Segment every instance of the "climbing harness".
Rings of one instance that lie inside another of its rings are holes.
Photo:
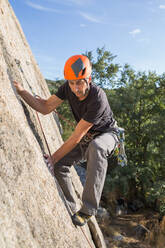
[[[19,60],[15,59],[15,61],[22,74],[30,89],[32,93],[35,98],[40,98],[39,96],[35,94],[31,86],[26,78],[26,77],[23,70],[21,66],[21,64]],[[46,144],[49,155],[51,158],[51,154],[50,150],[45,134],[42,126],[41,121],[40,119],[37,111],[35,111],[36,113],[37,119],[39,123],[41,130],[45,143]],[[44,155],[44,161],[45,161],[48,168],[50,172],[53,176],[55,176],[54,173],[54,169],[52,172],[52,169],[48,162],[47,163],[47,159],[44,153],[43,157]],[[81,226],[80,228],[81,230],[84,235],[85,238],[91,248],[93,248],[92,244],[90,243],[89,239],[82,228]],[[61,191],[63,195],[63,198],[67,207],[70,211],[71,212],[72,212],[68,204],[63,192],[62,192],[61,188],[58,183],[59,188]],[[53,111],[57,114],[58,114],[56,110]],[[64,117],[63,118],[64,120]]]
[[[83,137],[80,142],[81,145],[85,145],[90,143],[88,142],[90,142],[97,136],[101,134],[101,132],[100,132],[94,131],[96,132],[89,132],[85,135]]]

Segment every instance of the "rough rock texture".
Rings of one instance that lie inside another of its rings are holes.
[[[75,227],[72,223],[71,218],[62,193],[55,178],[50,174],[43,160],[42,152],[48,152],[36,117],[36,113],[30,108],[18,97],[12,84],[12,80],[18,80],[29,92],[32,91],[46,99],[50,94],[45,81],[41,74],[29,47],[19,24],[7,0],[0,0],[0,248],[37,248],[41,247],[46,248],[81,248],[97,247],[101,248],[106,246],[105,245],[102,235],[94,217],[91,221],[90,230],[87,224],[84,228]],[[63,143],[59,132],[58,127],[52,114],[45,116],[39,115],[52,153]],[[80,198],[83,189],[75,170],[73,168],[73,184]]]

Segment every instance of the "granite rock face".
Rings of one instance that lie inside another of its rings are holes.
[[[46,83],[33,56],[19,23],[8,1],[6,0],[0,0],[0,248],[7,248],[74,248],[105,247],[104,239],[95,219],[90,220],[93,222],[91,231],[87,224],[82,229],[73,225],[70,217],[70,213],[65,202],[63,194],[55,178],[49,172],[43,159],[43,152],[48,153],[35,112],[18,96],[12,84],[12,80],[18,81],[30,92],[34,92],[43,98],[48,98],[50,94]],[[45,116],[39,115],[51,152],[54,152],[63,142],[56,122],[53,114]],[[73,183],[77,193],[77,199],[79,203],[82,192],[82,186],[73,167]]]

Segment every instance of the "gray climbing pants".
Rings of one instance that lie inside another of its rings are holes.
[[[72,211],[75,212],[76,210],[75,192],[72,183],[71,174],[70,170],[72,165],[82,159],[86,159],[87,161],[86,181],[84,187],[82,197],[82,206],[80,211],[87,214],[91,215],[95,215],[99,206],[99,204],[104,184],[107,170],[108,163],[107,158],[115,147],[117,140],[117,136],[113,133],[108,132],[97,136],[87,145],[78,144],[72,151],[65,156],[56,164],[54,169],[55,175],[62,189],[66,199]]]

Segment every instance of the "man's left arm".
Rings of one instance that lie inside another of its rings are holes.
[[[64,157],[67,153],[68,153],[80,142],[83,137],[89,130],[93,125],[93,124],[82,119],[81,119],[77,125],[74,131],[70,137],[65,142],[52,156],[51,159],[53,164],[54,164]]]

